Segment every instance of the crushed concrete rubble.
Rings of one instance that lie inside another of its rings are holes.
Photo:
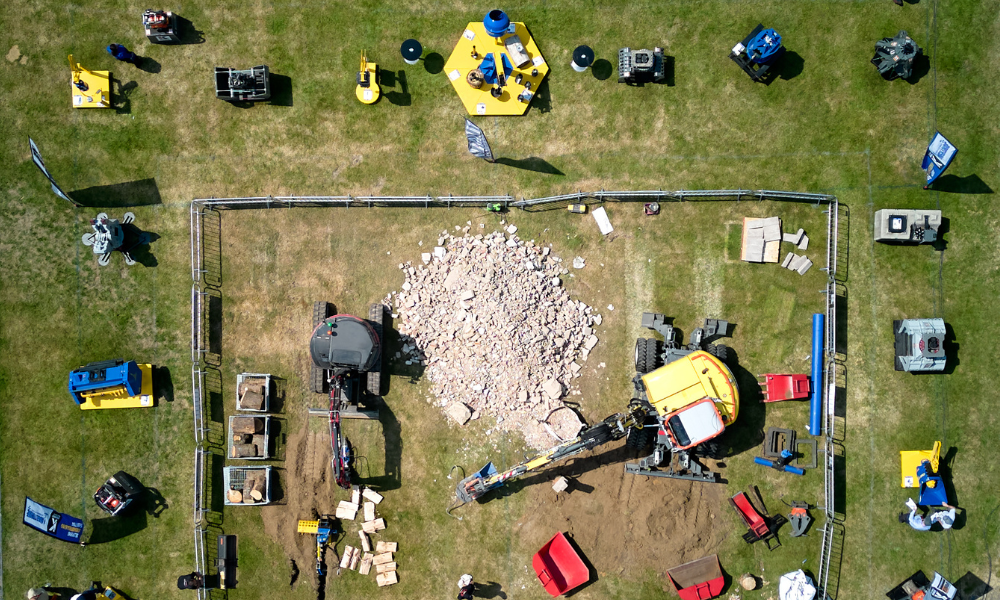
[[[600,341],[593,327],[601,323],[601,316],[583,302],[572,299],[560,281],[569,272],[561,259],[532,241],[520,240],[511,225],[506,231],[487,234],[453,236],[443,231],[432,257],[399,265],[406,277],[400,291],[391,293],[385,300],[395,306],[402,346],[400,361],[424,367],[434,397],[428,399],[457,424],[486,415],[496,419],[496,430],[523,432],[527,443],[537,449],[552,447],[560,437],[574,436],[581,425],[571,410],[564,410],[563,396],[578,394],[573,381],[582,375],[582,364]],[[558,424],[548,418],[556,413]]]

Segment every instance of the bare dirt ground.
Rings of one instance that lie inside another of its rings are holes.
[[[624,463],[636,460],[635,455],[620,442],[619,447],[601,449],[532,477],[527,477],[518,485],[531,487],[523,491],[531,494],[524,517],[515,524],[515,534],[529,547],[539,548],[558,530],[569,535],[596,570],[598,577],[608,574],[639,574],[647,568],[662,573],[666,569],[716,552],[726,537],[725,518],[720,514],[725,502],[725,489],[723,485],[629,475],[624,472]],[[557,494],[551,490],[551,481],[560,474],[573,479],[569,491]],[[713,461],[703,461],[706,466],[713,467]]]
[[[305,428],[288,436],[286,459],[287,470],[283,481],[286,503],[262,507],[262,516],[265,532],[282,547],[294,566],[290,568],[290,573],[298,572],[298,576],[289,580],[292,586],[303,584],[316,586],[315,563],[315,536],[297,533],[297,520],[302,519],[313,519],[323,514],[334,514],[336,506],[335,492],[338,488],[330,475],[331,448],[329,435],[322,432],[311,432]],[[331,545],[325,553],[327,567],[335,569],[339,558]]]

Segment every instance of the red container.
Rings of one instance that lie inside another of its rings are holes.
[[[540,582],[548,593],[554,597],[561,595],[589,581],[590,573],[588,568],[563,533],[559,532],[534,555],[532,565]]]

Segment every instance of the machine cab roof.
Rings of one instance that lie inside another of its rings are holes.
[[[707,398],[712,400],[724,426],[728,426],[736,420],[738,411],[738,394],[735,379],[729,369],[717,358],[703,351],[696,351],[649,373],[642,377],[647,399],[660,416],[669,414]]]

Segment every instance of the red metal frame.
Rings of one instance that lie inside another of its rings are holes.
[[[761,384],[764,388],[764,402],[774,402],[787,400],[807,398],[810,393],[810,381],[808,375],[796,374],[791,375],[767,373],[763,375],[765,381]]]

